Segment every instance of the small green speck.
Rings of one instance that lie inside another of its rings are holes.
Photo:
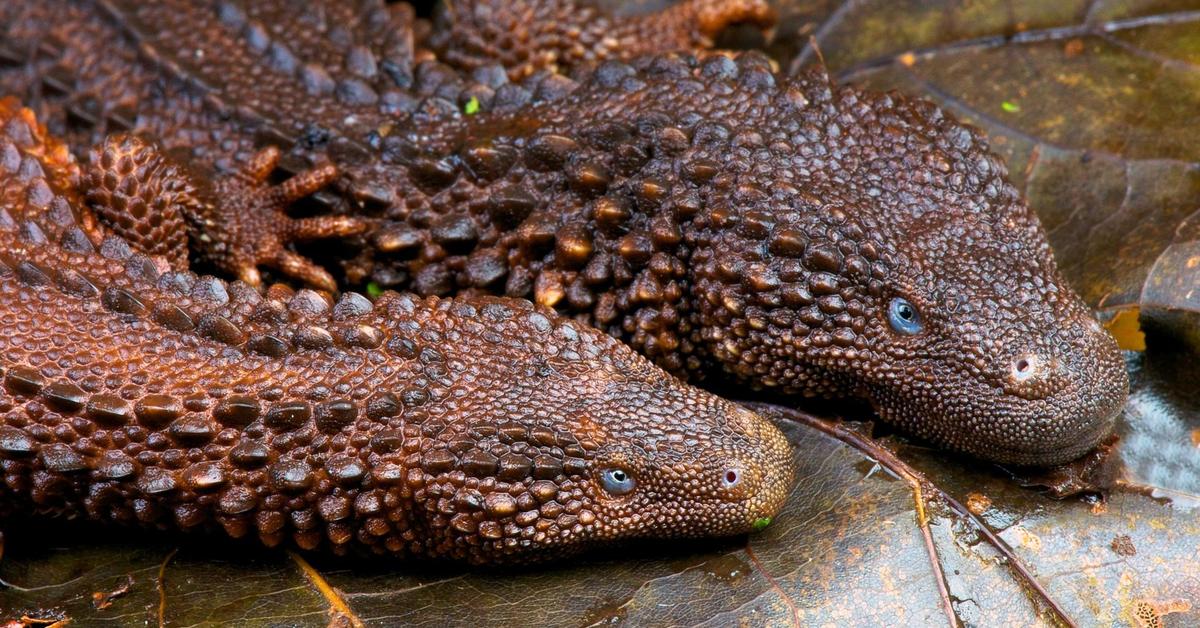
[[[1003,101],[1001,104],[1001,108],[1006,112],[1010,113],[1014,113],[1020,111],[1020,107],[1016,103],[1009,101]]]
[[[771,524],[773,518],[769,517],[760,517],[753,522],[752,527],[755,532],[761,531]]]
[[[382,295],[383,289],[378,283],[374,282],[369,282],[366,287],[367,295],[373,299],[375,299]]]
[[[464,113],[467,115],[473,115],[479,112],[481,106],[478,97],[472,96],[464,106]]]

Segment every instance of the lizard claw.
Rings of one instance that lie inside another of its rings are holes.
[[[315,287],[330,292],[336,291],[337,285],[333,277],[325,270],[299,254],[284,249],[275,259],[270,262],[271,266],[290,276],[304,278],[306,282]]]

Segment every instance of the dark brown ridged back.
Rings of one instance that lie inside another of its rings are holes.
[[[386,293],[374,302],[351,292],[334,301],[312,290],[271,289],[265,295],[243,284],[167,269],[166,261],[133,251],[126,241],[111,236],[95,242],[69,218],[87,212],[50,182],[70,180],[76,170],[69,156],[37,126],[30,112],[0,100],[0,454],[0,512],[67,515],[122,524],[184,529],[222,529],[233,537],[256,536],[267,544],[461,559],[479,563],[549,559],[608,540],[652,536],[704,536],[744,532],[779,509],[791,481],[790,452],[781,434],[762,418],[672,379],[607,336],[525,302],[484,297],[454,301]],[[636,478],[639,490],[611,496],[599,481],[604,470],[617,466]],[[731,468],[743,476],[736,487],[721,482]]]

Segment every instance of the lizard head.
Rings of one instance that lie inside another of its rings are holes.
[[[423,445],[414,502],[425,505],[435,546],[416,553],[450,552],[474,562],[522,562],[560,556],[614,541],[724,536],[752,532],[777,515],[791,487],[794,472],[791,448],[782,433],[762,416],[678,381],[608,335],[519,301],[492,299],[436,303],[458,321],[453,329],[436,330],[437,316],[422,324],[421,311],[410,297],[396,297],[386,306],[405,308],[404,318],[413,322],[413,336],[428,338],[431,332],[455,341],[439,349],[444,359],[430,368],[469,369],[477,392],[437,408],[463,418],[450,430],[440,416],[410,416],[430,438]],[[449,355],[450,348],[470,355]]]
[[[1053,464],[1080,456],[1107,435],[1128,394],[1128,378],[1116,344],[1057,270],[1045,232],[979,134],[927,102],[849,89],[831,89],[823,75],[782,82],[772,102],[770,120],[753,119],[741,131],[723,119],[724,132],[696,131],[730,140],[706,157],[716,163],[708,210],[699,216],[696,290],[705,341],[724,368],[756,385],[804,395],[865,397],[883,418],[942,445],[993,460],[1021,464]]]
[[[657,369],[627,365],[614,370],[602,369],[611,378],[603,391],[581,398],[580,416],[599,417],[595,454],[588,460],[589,471],[580,489],[598,518],[590,538],[597,540],[629,538],[688,538],[735,535],[753,531],[769,523],[781,508],[790,489],[793,474],[791,449],[780,431],[760,415],[659,374]],[[625,418],[618,421],[602,419],[613,415]]]

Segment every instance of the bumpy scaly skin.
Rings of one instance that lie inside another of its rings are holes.
[[[46,139],[29,112],[0,99],[0,500],[0,521],[14,513],[68,515],[129,525],[189,530],[222,529],[233,537],[256,536],[269,546],[288,541],[302,548],[459,559],[477,563],[541,560],[617,539],[738,534],[779,510],[793,476],[789,446],[777,429],[760,416],[678,382],[610,337],[522,301],[485,297],[451,301],[386,293],[374,303],[350,292],[335,303],[313,291],[257,290],[184,271],[159,271],[164,262],[132,252],[126,240],[89,233],[71,221],[78,170],[64,147]],[[601,487],[601,472],[618,466],[636,478],[635,491],[619,497]]]
[[[473,70],[499,63],[507,69],[510,78],[518,80],[538,70],[548,69],[568,74],[574,68],[613,59],[624,59],[655,52],[707,48],[722,30],[734,23],[749,23],[765,28],[774,25],[774,12],[764,0],[685,0],[657,13],[640,16],[611,16],[585,2],[564,0],[476,0],[465,2],[446,2],[440,5],[436,21],[427,43],[440,60],[460,69]]]
[[[55,121],[95,84],[113,89],[101,102],[138,101],[137,127],[167,147],[191,146],[200,161],[250,154],[263,138],[288,144],[285,159],[309,165],[332,161],[343,172],[331,208],[378,222],[365,252],[342,269],[350,283],[370,280],[431,295],[487,291],[529,298],[606,330],[676,374],[697,378],[717,367],[752,384],[802,395],[867,397],[884,417],[950,447],[1007,462],[1050,463],[1073,458],[1103,438],[1127,394],[1127,379],[1116,346],[1056,271],[1043,231],[978,133],[925,102],[831,86],[824,75],[782,78],[762,56],[649,57],[627,65],[609,61],[577,81],[539,71],[515,85],[500,66],[480,66],[467,77],[424,57],[417,47],[389,53],[364,34],[359,47],[299,26],[312,21],[283,11],[270,13],[288,37],[273,37],[248,12],[151,2],[134,8],[113,0],[105,17],[74,7],[53,21],[37,8],[11,26],[16,69],[0,76],[0,84],[37,97],[48,79],[70,76],[69,95],[38,100]],[[914,302],[926,325],[918,336],[897,335],[886,324],[887,305],[896,296]],[[109,68],[79,61],[97,47],[126,62],[125,80],[114,84]],[[74,132],[76,151],[96,140],[91,131]],[[331,50],[341,45],[342,70],[332,72]],[[57,61],[32,54],[40,47],[55,47]],[[392,63],[363,63],[366,48]]]
[[[187,213],[194,250],[202,258],[256,286],[261,264],[316,287],[334,290],[333,277],[285,247],[293,242],[358,234],[368,226],[360,218],[348,216],[294,226],[284,212],[292,199],[252,185],[238,164],[251,158],[257,140],[321,149],[297,151],[285,166],[298,173],[315,161],[370,162],[371,147],[389,130],[395,115],[418,106],[414,96],[443,97],[459,87],[443,84],[447,68],[431,60],[430,45],[461,69],[476,70],[490,82],[504,78],[505,69],[486,65],[493,57],[510,63],[506,71],[516,76],[649,52],[707,45],[710,37],[732,22],[770,23],[772,12],[762,0],[692,0],[658,13],[624,19],[565,0],[454,2],[446,18],[450,27],[427,43],[409,5],[385,5],[375,0],[312,3],[180,1],[158,3],[101,0],[94,2],[11,3],[0,8],[0,64],[29,61],[21,71],[0,77],[0,93],[23,93],[55,132],[76,147],[100,142],[105,134],[137,128],[177,152],[193,154],[186,160],[195,173],[214,180],[194,186],[215,193],[174,211]],[[326,162],[305,174],[315,187],[338,175]],[[369,185],[354,195],[350,207],[380,201],[374,193],[391,193]],[[461,98],[492,98],[483,84]],[[170,231],[167,225],[140,226],[140,231]],[[233,120],[240,122],[233,134],[221,126]],[[121,51],[94,54],[116,42]],[[262,156],[254,161],[274,166],[276,162]],[[268,71],[246,70],[268,63]]]

